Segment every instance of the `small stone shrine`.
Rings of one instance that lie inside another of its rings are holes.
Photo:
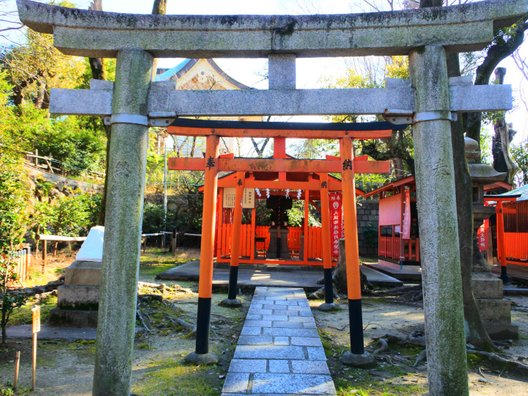
[[[503,298],[503,281],[491,273],[491,269],[478,249],[476,236],[477,230],[484,220],[495,214],[495,207],[484,205],[484,185],[491,184],[497,181],[503,181],[506,177],[506,172],[498,172],[490,165],[478,162],[481,157],[478,141],[465,137],[465,152],[473,187],[473,204],[474,250],[472,272],[472,280],[473,292],[480,311],[480,315],[484,326],[492,339],[505,339],[518,338],[518,327],[511,324],[511,302]]]

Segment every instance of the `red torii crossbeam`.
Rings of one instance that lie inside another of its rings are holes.
[[[339,157],[331,157],[324,160],[294,159],[272,159],[250,158],[223,158],[220,156],[217,161],[218,171],[227,171],[236,172],[240,171],[257,172],[291,172],[340,173],[342,169],[342,162]],[[390,172],[390,161],[369,161],[364,156],[353,159],[354,173],[386,173]],[[171,170],[181,170],[204,171],[210,160],[203,158],[168,158],[168,168]]]

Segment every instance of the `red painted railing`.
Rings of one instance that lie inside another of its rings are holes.
[[[255,237],[253,237],[252,227],[249,223],[241,225],[240,252],[241,257],[250,258],[255,256],[254,248],[260,251],[268,249],[270,240],[269,233],[269,226],[255,226]],[[215,244],[216,257],[220,259],[230,257],[231,249],[231,238],[233,225],[229,223],[222,223],[217,231],[217,238]],[[322,258],[321,227],[308,227],[308,233],[307,237],[303,238],[307,246],[307,259],[310,260]],[[288,247],[293,256],[298,257],[305,254],[301,250],[301,237],[304,233],[303,227],[288,227]],[[256,262],[260,263],[264,257],[260,257],[260,259],[254,260],[249,260],[245,259],[244,262]],[[254,238],[265,238],[263,242],[257,242]]]

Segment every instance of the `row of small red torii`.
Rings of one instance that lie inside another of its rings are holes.
[[[325,304],[333,304],[331,223],[329,198],[330,192],[341,191],[344,223],[347,283],[347,293],[350,306],[358,305],[359,309],[351,310],[350,325],[351,351],[361,355],[364,351],[361,305],[360,269],[356,214],[356,192],[354,178],[355,173],[389,173],[390,161],[370,161],[364,156],[354,158],[353,139],[388,138],[397,127],[387,123],[344,124],[338,129],[330,129],[330,124],[304,124],[311,126],[303,130],[301,123],[294,129],[274,129],[274,123],[250,123],[246,128],[244,122],[221,122],[219,127],[205,121],[198,121],[194,124],[188,120],[182,120],[181,126],[177,120],[168,129],[168,133],[175,135],[196,136],[206,136],[205,158],[169,158],[168,165],[169,170],[185,170],[204,171],[202,230],[199,282],[199,302],[197,323],[196,354],[208,354],[208,343],[210,308],[212,294],[213,266],[215,247],[215,229],[218,211],[218,187],[235,187],[235,201],[231,236],[230,273],[228,297],[226,303],[234,305],[241,304],[236,298],[238,271],[240,259],[240,241],[242,222],[242,204],[244,189],[251,188],[281,190],[302,190],[306,201],[310,200],[310,192],[319,195],[321,211],[322,265],[324,270],[325,288]],[[272,137],[274,141],[274,158],[235,158],[233,154],[219,155],[219,142],[221,137]],[[298,138],[339,139],[340,157],[328,156],[323,160],[294,159],[286,155],[285,137]],[[259,260],[253,256],[243,262],[309,265],[306,250],[303,260]],[[305,174],[305,180],[288,180],[288,175]],[[235,172],[230,175],[219,180],[217,175],[221,171]],[[332,176],[328,173],[341,173],[341,180]],[[308,205],[305,205],[305,220],[308,216]],[[252,224],[255,224],[255,209],[252,213]],[[363,125],[366,130],[354,130]]]

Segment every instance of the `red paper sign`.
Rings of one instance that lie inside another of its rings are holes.
[[[330,226],[332,249],[332,257],[339,257],[339,239],[344,237],[344,232],[342,210],[342,196],[340,192],[333,192],[329,193],[330,215]]]

